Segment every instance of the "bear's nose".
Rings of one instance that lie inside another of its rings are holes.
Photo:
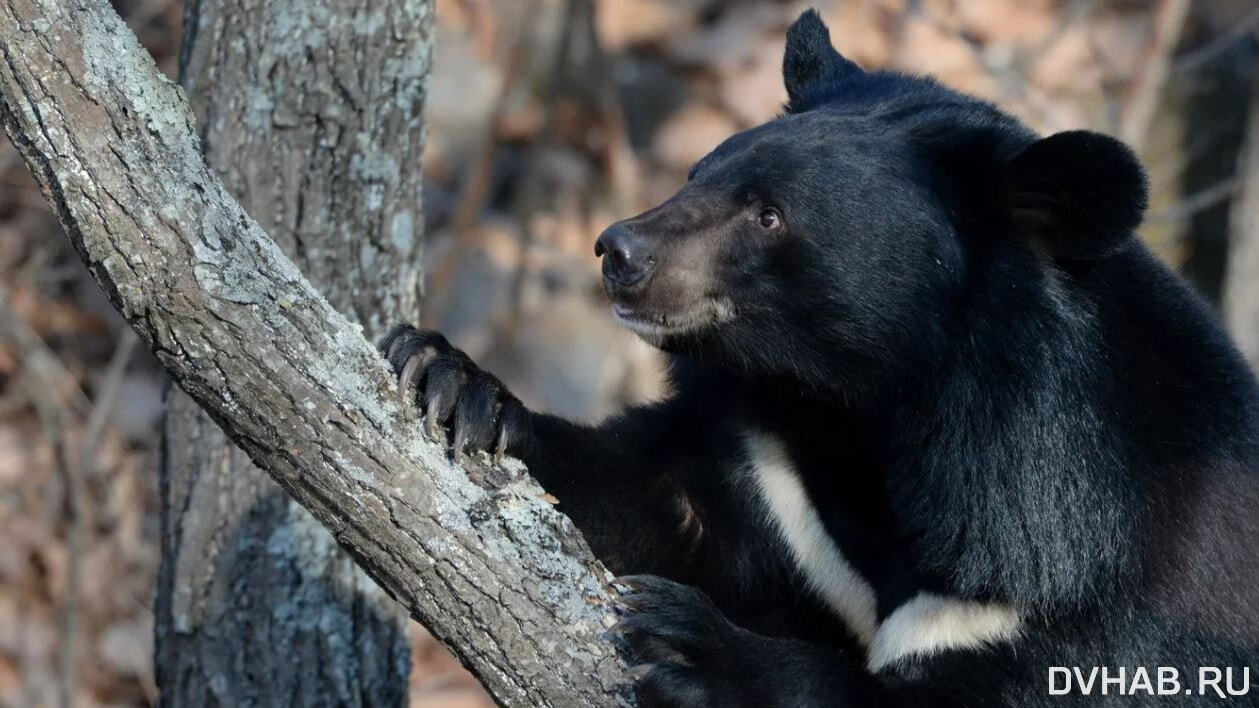
[[[602,273],[609,285],[619,288],[629,288],[644,280],[654,268],[656,259],[647,243],[626,226],[618,223],[611,226],[600,235],[595,244],[595,256],[603,258]]]

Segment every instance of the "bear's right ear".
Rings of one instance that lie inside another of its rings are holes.
[[[860,74],[861,70],[856,64],[846,59],[833,48],[828,29],[815,9],[808,9],[788,28],[783,65],[784,82],[789,98],[787,113],[796,113],[806,109],[809,95],[850,75]]]

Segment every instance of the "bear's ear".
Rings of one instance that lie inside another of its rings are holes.
[[[850,74],[860,74],[861,70],[857,65],[841,56],[832,46],[828,29],[815,9],[808,9],[788,28],[783,65],[784,82],[789,98],[787,113],[799,112],[805,108],[809,94]]]
[[[1147,183],[1145,173],[1137,158],[1127,146],[1112,137],[1087,131],[1071,131],[1056,134],[1033,143],[1007,165],[1003,181],[1016,224],[1044,241],[1055,256],[1078,260],[1096,258],[1110,253],[1129,237],[1142,220],[1147,204]]]

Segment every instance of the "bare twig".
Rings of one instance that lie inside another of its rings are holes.
[[[1178,143],[1157,155],[1153,155],[1145,159],[1152,194],[1165,189],[1179,189],[1187,171],[1206,155],[1219,148],[1220,143],[1233,129],[1233,115],[1216,115],[1214,122],[1191,131],[1183,143]],[[1234,108],[1237,112],[1245,109],[1244,105]]]
[[[33,405],[53,454],[54,466],[62,482],[67,557],[65,585],[60,610],[58,673],[59,704],[64,708],[74,706],[77,684],[76,645],[78,641],[80,589],[82,585],[82,567],[89,502],[85,484],[94,471],[94,460],[99,441],[125,369],[138,344],[136,334],[129,329],[123,331],[95,400],[90,405],[79,386],[66,386],[73,380],[55,354],[10,306],[7,288],[0,284],[0,341],[7,341],[15,350],[26,374],[23,380],[26,401]],[[86,415],[86,422],[72,420],[76,412]],[[71,425],[83,428],[76,436],[69,433]],[[67,399],[82,398],[77,406],[68,405]],[[33,279],[37,274],[27,269],[27,276]]]
[[[1061,41],[1064,36],[1079,22],[1088,18],[1099,4],[1100,0],[1071,0],[1058,14],[1057,21],[1052,31],[1025,54],[1019,62],[1023,71],[1032,66],[1042,58]]]
[[[66,581],[62,602],[59,644],[60,648],[61,706],[67,708],[74,706],[78,680],[76,654],[78,634],[85,526],[88,502],[82,466],[77,464],[71,452],[61,406],[51,401],[39,391],[32,390],[32,400],[36,401],[40,419],[53,446],[57,469],[63,481],[67,555],[66,566]]]
[[[1194,71],[1235,46],[1247,36],[1259,30],[1259,8],[1255,8],[1227,31],[1201,46],[1174,58],[1169,67],[1170,73],[1181,73]]]
[[[117,394],[127,367],[139,343],[138,338],[132,330],[124,329],[121,333],[88,417],[78,458],[85,463],[94,458],[106,420]]]
[[[44,343],[40,338],[12,308],[8,288],[0,282],[0,336],[6,338],[23,359],[23,368],[47,384],[49,392],[59,392],[66,397],[65,402],[77,413],[84,413],[90,409],[90,401],[77,383],[77,377],[64,367],[61,361]]]
[[[543,98],[544,117],[541,131],[529,147],[525,160],[525,172],[512,206],[513,216],[521,229],[521,241],[517,256],[518,260],[509,285],[509,306],[494,330],[494,348],[512,342],[517,332],[517,327],[524,315],[523,298],[528,272],[529,255],[536,237],[529,218],[543,198],[545,192],[541,183],[541,166],[544,154],[554,144],[556,129],[556,103],[563,92],[570,67],[576,33],[585,27],[580,23],[584,12],[590,12],[590,0],[565,0],[554,67]]]
[[[480,245],[476,238],[475,227],[486,202],[493,175],[494,162],[498,152],[498,130],[510,104],[511,93],[517,89],[527,64],[530,48],[529,38],[533,30],[532,21],[538,16],[539,0],[529,0],[512,41],[511,49],[503,57],[501,86],[494,107],[481,135],[471,166],[456,199],[450,225],[452,240],[450,247],[428,269],[428,285],[432,292],[446,292],[454,279],[457,270],[468,253]],[[527,230],[527,223],[521,226]]]
[[[499,93],[478,145],[472,165],[457,199],[452,218],[451,227],[456,243],[455,253],[460,250],[459,246],[467,237],[485,204],[492,176],[498,141],[498,130],[509,107],[512,93],[517,88],[527,64],[530,46],[528,39],[532,33],[532,20],[538,16],[539,0],[527,0],[522,15],[523,21],[517,26],[510,50],[503,56],[502,71],[502,82]]]
[[[1139,68],[1129,85],[1126,98],[1120,108],[1119,119],[1119,135],[1136,150],[1140,152],[1156,112],[1169,71],[1170,57],[1180,39],[1191,4],[1191,0],[1160,0],[1154,9],[1152,30],[1144,48]]]
[[[1181,200],[1168,210],[1148,215],[1147,222],[1177,222],[1186,220],[1201,212],[1211,208],[1227,200],[1239,191],[1243,184],[1242,180],[1237,178],[1231,178],[1212,185]]]
[[[0,333],[14,348],[27,375],[22,379],[27,399],[34,407],[53,456],[54,467],[62,483],[67,552],[66,579],[60,610],[58,673],[58,700],[61,708],[70,708],[74,705],[77,688],[77,671],[75,651],[78,638],[79,590],[81,586],[84,498],[81,476],[76,471],[73,456],[70,452],[66,403],[59,392],[64,391],[67,378],[56,356],[37,335],[29,330],[9,305],[7,289],[0,285]]]

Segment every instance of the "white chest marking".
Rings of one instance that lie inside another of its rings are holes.
[[[1022,621],[1016,609],[1006,605],[949,598],[922,592],[899,607],[879,626],[867,653],[867,667],[873,673],[911,656],[924,656],[948,649],[978,648],[1015,637],[1020,633]]]
[[[948,649],[978,648],[1019,636],[1023,623],[1017,610],[1007,605],[950,598],[923,592],[903,604],[879,624],[874,587],[851,566],[824,527],[779,439],[765,433],[750,433],[744,439],[753,477],[766,503],[768,512],[812,591],[821,597],[867,648],[867,668],[873,673],[912,656],[925,656]]]
[[[753,477],[766,503],[769,513],[812,590],[821,597],[864,645],[868,645],[874,640],[877,621],[877,607],[874,589],[849,563],[824,527],[780,441],[773,436],[761,433],[751,433],[744,439]]]

